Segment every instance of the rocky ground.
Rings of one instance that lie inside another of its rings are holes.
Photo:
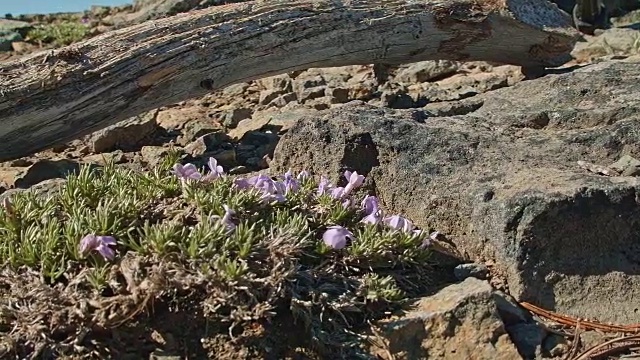
[[[305,70],[238,84],[198,99],[159,108],[54,149],[0,164],[0,191],[4,197],[26,189],[53,192],[84,164],[102,166],[109,160],[124,168],[154,170],[170,152],[177,151],[182,161],[202,166],[213,156],[231,174],[282,173],[291,168],[329,174],[334,181],[346,169],[367,175],[365,186],[379,197],[385,209],[405,214],[423,229],[440,231],[438,250],[450,273],[433,280],[436,289],[415,299],[409,311],[383,319],[370,328],[370,353],[382,359],[446,358],[451,359],[632,358],[635,338],[623,339],[617,344],[593,349],[591,358],[577,355],[625,333],[636,333],[640,317],[637,299],[640,294],[640,180],[640,31],[634,29],[637,16],[633,11],[617,19],[615,28],[597,33],[576,46],[574,61],[537,79],[526,79],[516,66],[471,62],[429,61],[389,68],[374,65]],[[139,316],[137,328],[117,339],[108,339],[112,347],[130,345],[129,358],[248,358],[258,355],[252,349],[230,346],[227,339],[204,336],[205,320],[164,305],[154,316]],[[131,23],[185,10],[185,1],[139,1],[132,7],[117,9],[95,8],[75,19],[88,19],[88,36]],[[34,25],[33,21],[56,23],[59,17],[26,17],[6,24],[15,33],[3,58],[11,58],[56,44],[34,44],[22,30]],[[277,336],[293,336],[284,325],[276,325],[267,342],[274,349],[258,356],[266,358],[307,358],[303,351],[289,354]],[[601,325],[577,318],[621,325]],[[191,7],[217,4],[197,1]]]

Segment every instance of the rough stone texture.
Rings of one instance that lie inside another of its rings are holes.
[[[160,128],[156,121],[157,111],[154,110],[149,112],[133,117],[118,124],[113,125],[90,135],[88,139],[92,152],[97,153],[101,153],[117,149],[126,150],[130,150],[139,147],[141,141],[147,138],[153,137]]]
[[[26,22],[7,19],[0,19],[0,51],[8,51],[12,50],[12,43],[21,41],[26,34],[28,30],[32,28],[32,25]]]
[[[430,117],[422,110],[391,110],[351,104],[304,117],[294,125],[278,144],[271,168],[276,173],[292,168],[305,168],[337,177],[346,168],[368,175],[367,183],[379,196],[384,207],[406,215],[424,228],[435,228],[449,236],[473,260],[495,259],[497,272],[504,275],[510,292],[520,300],[577,316],[620,322],[640,322],[636,299],[640,294],[640,237],[639,179],[632,177],[606,177],[587,172],[576,165],[582,159],[607,166],[625,155],[640,156],[640,126],[638,122],[640,103],[640,68],[636,62],[603,62],[564,74],[548,76],[482,95],[483,107],[469,113],[448,117]]]
[[[506,331],[494,301],[493,290],[488,283],[472,278],[470,278],[459,284],[451,285],[432,296],[424,298],[417,302],[412,310],[402,317],[382,322],[383,337],[388,341],[388,351],[397,359],[517,359],[521,357]],[[386,358],[382,352],[381,357]]]

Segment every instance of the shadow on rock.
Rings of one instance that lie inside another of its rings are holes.
[[[284,135],[277,147],[271,167],[274,172],[303,168],[337,178],[345,169],[362,171],[385,207],[391,211],[403,213],[424,229],[435,229],[449,235],[468,258],[481,261],[490,260],[496,263],[495,271],[503,276],[509,290],[517,299],[576,316],[619,322],[640,322],[635,299],[640,293],[640,263],[637,252],[640,229],[639,180],[632,176],[606,177],[587,172],[576,164],[581,160],[610,165],[624,155],[640,157],[640,85],[638,64],[619,62],[603,62],[568,73],[548,76],[482,95],[483,106],[462,116],[430,117],[418,123],[410,111],[383,109],[357,104],[351,104],[303,118]]]

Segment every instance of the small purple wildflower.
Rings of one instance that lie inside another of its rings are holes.
[[[391,215],[393,216],[388,216],[383,219],[382,218],[382,222],[388,226],[394,229],[409,233],[414,230],[415,227],[412,222],[408,219],[398,215]]]
[[[378,211],[379,209],[379,202],[377,197],[375,196],[368,195],[362,200],[361,204],[362,208],[364,211],[365,215],[369,215]]]
[[[333,188],[333,186],[329,180],[329,179],[324,176],[321,176],[320,182],[318,188],[318,195],[322,195],[326,193]]]
[[[236,229],[237,225],[232,221],[232,217],[236,215],[235,211],[225,204],[223,206],[225,213],[222,218],[216,215],[210,216],[210,221],[216,222],[226,228],[228,232],[232,232]]]
[[[304,170],[302,170],[297,176],[297,180],[301,182],[306,181],[309,177],[310,179],[310,174],[308,171]]]
[[[382,214],[379,210],[365,216],[361,221],[363,223],[368,224],[375,225],[379,224],[382,220]]]
[[[330,196],[335,199],[339,199],[343,197],[345,194],[345,188],[341,187],[331,188]]]
[[[224,170],[222,166],[218,165],[217,161],[214,157],[210,157],[208,162],[208,166],[210,170],[210,173],[205,176],[203,180],[213,180],[222,177],[224,174]]]
[[[362,175],[360,175],[356,172],[345,171],[344,175],[348,182],[349,183],[345,186],[344,193],[345,195],[349,194],[355,189],[356,189],[361,186],[364,182],[365,177]]]
[[[183,181],[194,180],[201,180],[202,174],[198,170],[195,165],[191,164],[192,163],[188,163],[184,165],[180,164],[175,164],[173,168],[173,173],[177,176]]]
[[[295,188],[298,189],[296,184],[278,181],[275,181],[268,176],[263,174],[260,174],[247,179],[241,178],[234,179],[234,185],[240,189],[255,189],[261,192],[261,199],[266,202],[274,201],[281,202],[285,201],[285,194],[289,191]]]
[[[364,212],[365,216],[360,222],[367,224],[376,225],[380,223],[382,219],[382,211],[379,207],[378,197],[367,195],[360,204]]]
[[[237,178],[234,180],[234,184],[237,188],[242,189],[247,189],[251,187],[253,185],[247,179],[243,178]]]
[[[116,241],[114,237],[110,236],[98,236],[94,234],[89,234],[84,237],[80,242],[80,253],[84,255],[85,254],[92,251],[97,251],[104,258],[112,261],[115,256],[115,251],[108,246],[112,245],[116,245]]]
[[[261,199],[264,201],[272,201],[283,202],[285,198],[286,187],[285,184],[279,181],[275,181],[268,176],[260,174],[256,179],[254,187],[262,191]]]
[[[323,240],[325,244],[334,249],[340,249],[344,248],[347,244],[347,239],[353,240],[354,236],[352,232],[345,228],[341,226],[332,226],[327,229],[323,235]]]
[[[284,179],[285,191],[287,195],[290,192],[294,192],[298,190],[300,186],[299,187],[299,183],[297,179],[292,176],[291,169],[284,174]]]

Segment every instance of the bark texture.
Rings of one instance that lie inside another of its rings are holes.
[[[262,0],[215,7],[148,22],[111,32],[53,52],[43,52],[17,61],[0,64],[0,161],[21,157],[74,139],[148,110],[185,100],[237,83],[300,69],[376,63],[395,64],[435,59],[480,60],[527,66],[557,66],[567,61],[579,34],[571,27],[571,19],[554,5],[545,1],[515,0]]]

